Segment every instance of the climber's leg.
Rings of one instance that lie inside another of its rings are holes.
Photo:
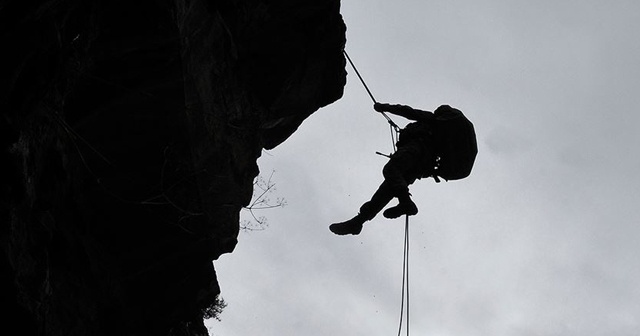
[[[419,148],[412,146],[400,147],[383,169],[383,173],[385,180],[389,185],[389,189],[392,196],[398,198],[399,204],[385,211],[383,215],[387,218],[396,218],[402,215],[415,215],[418,211],[417,207],[410,197],[408,186],[416,180],[417,176],[416,172],[420,170],[421,157],[421,153]]]
[[[361,232],[364,222],[371,220],[389,203],[394,196],[388,183],[384,181],[373,195],[371,199],[362,205],[358,214],[350,220],[343,222],[330,225],[330,230],[335,233],[340,235],[351,234],[357,235]]]

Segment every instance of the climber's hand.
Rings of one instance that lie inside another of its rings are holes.
[[[374,106],[374,110],[378,112],[384,112],[388,110],[389,104],[383,103],[375,103]]]

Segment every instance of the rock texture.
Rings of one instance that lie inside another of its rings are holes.
[[[149,0],[127,1],[70,0],[24,1],[0,1],[0,36],[5,61],[0,64],[0,134],[2,162],[0,208],[2,257],[0,261],[2,306],[10,311],[4,330],[19,330],[20,335],[207,335],[202,318],[220,292],[211,261],[235,248],[240,209],[251,200],[253,181],[259,172],[256,161],[264,148],[270,149],[285,141],[310,114],[341,97],[346,75],[343,54],[345,31],[338,0]]]

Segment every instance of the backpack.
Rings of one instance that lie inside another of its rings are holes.
[[[447,180],[456,180],[465,178],[470,175],[477,153],[477,145],[476,136],[473,124],[464,115],[460,110],[451,107],[447,105],[443,105],[434,110],[435,120],[433,130],[433,134],[437,159],[436,168],[433,174],[434,179],[438,181],[437,175]]]

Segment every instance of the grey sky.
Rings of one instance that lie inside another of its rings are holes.
[[[414,335],[468,336],[637,335],[640,328],[640,216],[638,191],[640,187],[639,118],[640,88],[640,2],[634,1],[343,1],[342,10],[347,26],[347,49],[378,101],[405,104],[431,111],[444,102],[463,110],[476,126],[479,143],[478,160],[470,178],[436,185],[431,179],[418,181],[410,188],[421,213],[411,219],[411,330]],[[366,225],[361,236],[338,237],[328,230],[329,223],[350,219],[382,181],[381,170],[386,160],[374,152],[390,152],[391,144],[386,120],[372,110],[372,102],[350,67],[344,98],[310,117],[286,143],[264,155],[259,162],[264,175],[275,169],[276,195],[287,199],[287,207],[266,212],[270,226],[263,232],[241,233],[236,251],[215,262],[227,306],[221,321],[207,323],[218,336],[255,335],[388,335],[397,333],[401,293],[403,221],[378,217]]]

